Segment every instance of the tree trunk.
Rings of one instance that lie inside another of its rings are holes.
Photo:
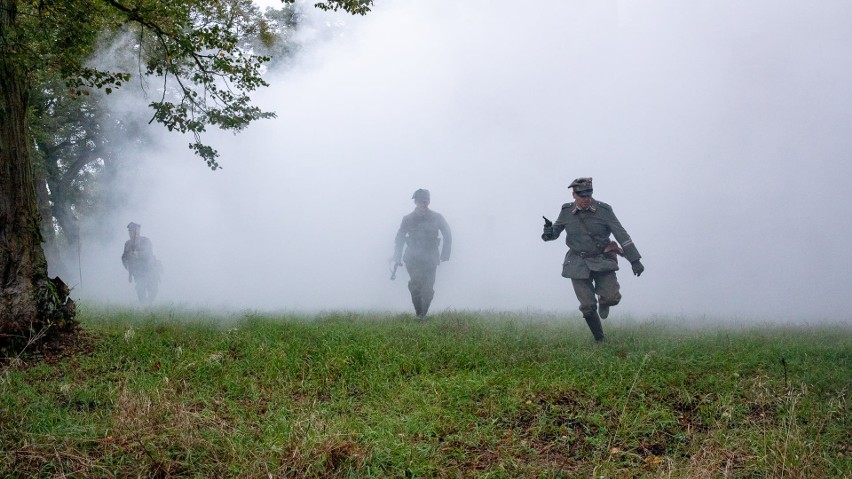
[[[56,231],[54,224],[54,217],[53,208],[46,178],[38,173],[38,168],[34,168],[36,190],[38,201],[38,205],[41,222],[42,245],[48,266],[48,274],[61,276],[67,279],[72,276],[72,270],[67,267],[68,251],[67,241],[62,241],[65,236]]]
[[[40,218],[31,162],[27,121],[29,85],[28,76],[18,65],[14,54],[10,54],[4,47],[12,36],[15,25],[15,1],[0,0],[0,91],[0,349],[15,348],[35,338],[42,337],[75,326],[75,304],[68,298],[69,289],[59,278],[49,279],[47,265],[41,243]]]

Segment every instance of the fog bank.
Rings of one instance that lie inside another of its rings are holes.
[[[347,26],[334,36],[308,35],[298,57],[284,69],[268,73],[271,86],[253,97],[279,118],[257,123],[238,135],[208,133],[204,138],[220,150],[222,170],[212,173],[186,146],[186,139],[163,133],[159,149],[141,153],[144,161],[131,178],[135,195],[114,215],[114,235],[84,238],[81,266],[84,282],[73,291],[82,299],[134,304],[135,294],[119,261],[128,221],[140,223],[165,269],[158,303],[269,310],[410,310],[405,272],[390,282],[387,263],[401,218],[413,209],[411,193],[419,187],[432,191],[432,209],[444,215],[454,231],[453,257],[439,267],[433,311],[448,309],[545,310],[579,314],[570,281],[560,276],[565,241],[541,242],[541,215],[554,219],[570,196],[567,186],[576,176],[594,177],[596,199],[610,203],[640,250],[647,271],[637,279],[624,260],[619,278],[624,299],[611,315],[677,315],[836,322],[852,318],[849,235],[852,200],[847,183],[852,176],[852,3],[840,0],[771,2],[582,1],[544,1],[532,6],[503,1],[379,1],[371,15],[355,18],[310,10],[307,26],[342,21]],[[116,109],[145,104],[124,91]]]

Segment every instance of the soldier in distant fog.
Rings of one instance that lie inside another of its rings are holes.
[[[429,209],[430,195],[429,190],[419,189],[412,195],[415,205],[414,211],[403,218],[395,239],[395,251],[393,259],[397,265],[401,265],[403,260],[410,279],[408,285],[416,315],[421,319],[426,316],[433,298],[437,267],[441,261],[449,261],[452,243],[450,227],[442,215]],[[439,250],[443,238],[443,244]]]
[[[600,319],[608,317],[610,308],[618,304],[621,298],[616,273],[618,269],[617,255],[622,255],[630,262],[634,274],[638,276],[645,270],[640,260],[641,256],[628,233],[616,217],[610,205],[593,199],[592,178],[577,178],[570,185],[574,201],[563,205],[556,221],[551,223],[546,217],[541,238],[545,241],[556,240],[564,229],[566,236],[566,243],[569,248],[564,260],[562,276],[571,279],[576,296],[580,303],[580,310],[596,341],[603,341],[604,336]],[[609,239],[611,234],[619,243]]]
[[[128,282],[135,282],[136,291],[140,303],[148,305],[152,304],[158,292],[158,287],[160,279],[160,265],[153,253],[152,243],[149,238],[141,236],[141,225],[131,222],[127,226],[130,239],[125,243],[121,261],[128,272]]]

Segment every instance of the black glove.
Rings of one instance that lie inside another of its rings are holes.
[[[554,232],[553,230],[553,226],[551,225],[545,225],[543,228],[543,234],[542,236],[546,238],[552,238]]]
[[[640,261],[641,260],[636,260],[631,263],[633,272],[637,277],[641,275],[645,268],[644,267]]]
[[[549,227],[552,226],[552,222],[545,217],[543,215],[542,217],[544,220],[544,225],[545,227]]]

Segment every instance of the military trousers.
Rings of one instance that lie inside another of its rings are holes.
[[[437,264],[429,262],[418,262],[406,262],[406,269],[410,278],[408,285],[413,305],[417,316],[425,316],[428,310],[434,295],[434,285],[436,278]]]
[[[149,275],[145,276],[134,276],[135,286],[139,302],[142,304],[148,305],[152,304],[158,292],[159,278],[154,275]]]
[[[593,314],[597,315],[597,310],[598,296],[601,305],[610,306],[617,305],[621,299],[620,288],[615,271],[599,272],[592,271],[589,278],[583,279],[572,279],[572,283],[576,296],[580,303],[579,309],[585,318],[589,318]]]

